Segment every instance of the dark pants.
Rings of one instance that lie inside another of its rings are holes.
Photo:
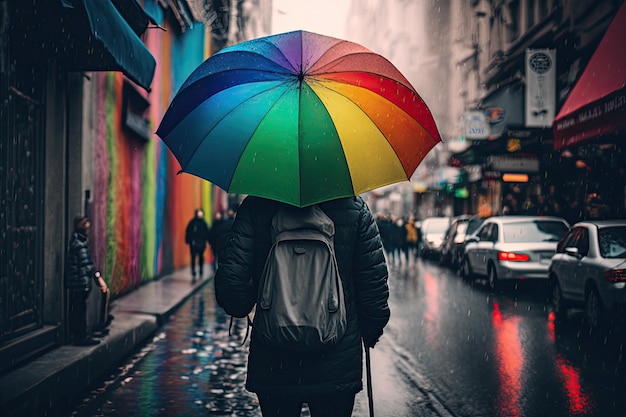
[[[259,403],[263,417],[300,417],[303,403],[307,403],[312,417],[351,417],[354,405],[355,397],[354,393],[348,394],[336,394],[320,395],[303,401],[288,396],[267,394],[258,394]]]
[[[87,336],[87,300],[89,296],[89,292],[84,290],[69,290],[69,309],[68,313],[70,336],[72,341],[79,341],[85,339]]]
[[[196,264],[197,264],[200,276],[204,275],[203,274],[204,256],[204,249],[190,248],[191,260],[191,271],[193,276],[197,275],[196,274]]]

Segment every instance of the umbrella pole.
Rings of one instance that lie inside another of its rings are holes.
[[[369,409],[370,417],[374,417],[373,395],[372,384],[371,368],[370,353],[370,349],[367,347],[365,347],[366,361],[366,367],[367,385],[368,397]]]

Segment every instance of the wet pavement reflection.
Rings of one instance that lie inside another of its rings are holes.
[[[626,416],[626,397],[622,394],[626,382],[626,365],[624,361],[625,330],[619,325],[602,337],[588,335],[582,320],[582,312],[572,311],[567,322],[556,322],[546,297],[546,287],[529,282],[507,287],[495,292],[490,291],[486,282],[469,283],[435,262],[419,260],[408,264],[395,265],[390,279],[392,318],[387,334],[414,358],[417,372],[427,380],[432,390],[456,416],[506,417],[531,416],[583,416],[587,417]]]
[[[71,415],[78,416],[169,416],[202,415],[260,417],[256,397],[244,390],[247,346],[241,346],[246,326],[245,320],[234,320],[229,334],[230,318],[215,305],[211,282],[180,307],[167,322],[152,342],[145,347],[93,391]]]
[[[433,416],[437,405],[443,405],[447,414],[462,417],[559,417],[564,416],[601,417],[626,416],[626,365],[624,360],[625,332],[621,327],[600,339],[585,334],[581,313],[573,312],[565,323],[556,322],[540,286],[524,285],[492,292],[485,283],[468,283],[449,270],[421,259],[404,265],[392,265],[390,279],[392,318],[380,343],[372,352],[374,375],[374,401],[378,417],[404,417]],[[151,342],[96,387],[68,416],[185,416],[190,415],[260,417],[256,397],[244,389],[247,346],[244,342],[247,326],[246,320],[234,320],[229,335],[230,319],[215,303],[212,283],[207,284],[180,307]],[[368,416],[366,392],[358,393],[353,416]]]

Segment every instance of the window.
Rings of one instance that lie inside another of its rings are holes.
[[[579,255],[583,256],[587,256],[589,251],[589,234],[587,229],[585,228],[581,228],[576,245],[578,249]]]
[[[626,226],[622,226],[620,227],[612,227],[604,228],[599,230],[599,241],[600,255],[604,258],[626,258]]]
[[[557,242],[561,240],[564,235],[568,232],[568,228],[565,223],[558,221],[529,221],[507,224],[505,224],[503,230],[503,241],[508,243],[513,242]]]
[[[496,242],[498,239],[498,235],[499,227],[497,224],[493,224],[492,226],[489,240],[493,242]]]
[[[522,15],[521,10],[520,0],[513,0],[509,2],[508,8],[510,12],[509,12],[512,17],[509,23],[509,39],[511,43],[521,36],[523,32],[523,28],[521,26],[521,19]]]
[[[152,131],[149,120],[146,118],[147,110],[150,104],[148,100],[128,82],[124,82],[123,89],[122,116],[122,126],[129,132],[142,142],[149,141],[152,136]]]
[[[556,253],[565,253],[565,248],[572,247],[576,247],[576,243],[581,233],[582,227],[577,227],[569,231],[564,237],[557,246]]]
[[[537,23],[535,17],[536,1],[534,0],[527,0],[526,7],[527,5],[526,10],[527,22],[526,29],[528,29],[532,27]]]
[[[478,234],[479,239],[482,241],[488,241],[490,237],[491,233],[491,224],[486,224],[480,231]]]

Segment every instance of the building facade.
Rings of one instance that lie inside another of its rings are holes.
[[[487,133],[466,141],[471,145],[466,149],[452,154],[450,164],[468,171],[470,194],[485,201],[493,214],[502,212],[505,201],[515,198],[519,212],[540,213],[542,204],[554,194],[562,195],[559,214],[573,221],[585,217],[585,205],[592,195],[602,196],[604,205],[608,207],[607,216],[618,216],[624,214],[624,184],[620,173],[624,164],[623,137],[624,127],[616,123],[600,134],[590,134],[583,140],[569,142],[567,146],[556,142],[553,122],[590,62],[609,26],[622,6],[624,1],[517,0],[513,1],[471,1],[467,13],[472,52],[458,61],[469,83],[464,104],[466,113],[482,113],[482,121]],[[607,75],[618,63],[603,62]],[[616,112],[622,120],[626,115],[621,106]],[[468,123],[463,133],[471,129]],[[605,181],[612,177],[619,181]]]
[[[92,218],[90,244],[94,260],[116,297],[173,270],[189,264],[189,253],[184,241],[184,230],[195,209],[201,206],[208,213],[224,208],[226,199],[208,183],[190,175],[175,175],[180,166],[154,132],[175,93],[195,67],[216,51],[231,43],[232,10],[249,10],[245,0],[139,1],[105,0],[0,1],[0,180],[2,184],[0,222],[0,373],[66,342],[65,293],[63,283],[67,249],[74,215],[85,214]],[[257,16],[269,16],[270,11],[255,16],[241,15],[237,25],[249,24],[269,32],[269,22]],[[97,313],[93,310],[89,319],[92,324]]]

